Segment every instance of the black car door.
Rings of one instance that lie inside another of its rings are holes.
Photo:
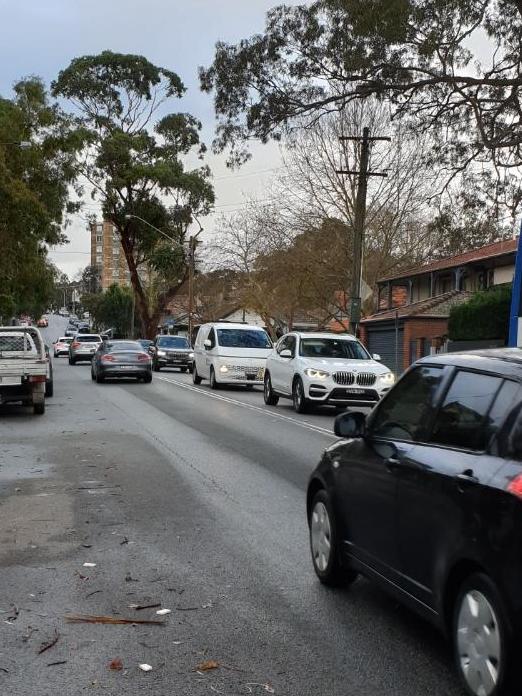
[[[342,510],[344,546],[346,552],[368,569],[397,583],[399,579],[399,561],[397,537],[397,467],[410,467],[410,456],[415,440],[419,438],[431,415],[432,396],[439,384],[444,370],[437,368],[422,368],[414,369],[407,374],[374,410],[368,420],[366,437],[347,443],[340,451],[337,479],[338,508]]]
[[[434,611],[441,611],[441,590],[447,571],[458,558],[473,558],[480,538],[481,512],[486,504],[487,484],[501,464],[499,459],[488,454],[487,447],[519,391],[519,385],[496,376],[465,370],[455,370],[433,422],[432,431],[424,442],[417,443],[410,454],[414,467],[397,469],[398,495],[397,501],[400,567],[406,591]]]

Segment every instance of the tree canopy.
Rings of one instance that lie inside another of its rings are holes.
[[[122,54],[105,51],[98,55],[76,58],[59,76],[53,84],[53,94],[70,99],[76,109],[84,146],[79,166],[80,173],[90,186],[92,198],[101,200],[104,217],[114,224],[118,232],[129,270],[144,335],[152,335],[165,308],[176,294],[188,272],[187,255],[184,243],[189,225],[200,215],[207,213],[215,198],[209,179],[210,170],[205,166],[190,170],[185,167],[184,158],[191,153],[202,157],[206,149],[199,139],[200,122],[188,113],[168,113],[159,118],[158,109],[164,111],[166,101],[183,96],[185,87],[176,73],[154,65],[142,56]],[[151,301],[140,270],[146,270],[148,279],[153,278],[156,290]]]
[[[434,142],[434,154],[453,172],[463,171],[474,164],[491,163],[504,172],[522,164],[522,0],[317,0],[309,5],[275,7],[268,14],[264,32],[231,45],[219,41],[211,67],[199,69],[202,89],[214,93],[218,126],[215,144],[216,150],[232,149],[232,162],[239,163],[249,156],[244,147],[248,139],[257,138],[263,141],[280,138],[299,116],[311,122],[326,113],[344,109],[348,103],[372,96],[392,104],[394,117],[404,117],[418,130],[429,130]]]
[[[0,313],[5,319],[14,314],[24,312],[37,316],[52,302],[57,269],[47,260],[47,246],[62,243],[66,240],[62,231],[67,213],[75,211],[75,205],[69,201],[69,187],[75,181],[75,155],[79,142],[75,127],[54,102],[50,101],[44,85],[38,78],[31,78],[15,84],[13,99],[0,98],[0,246]]]

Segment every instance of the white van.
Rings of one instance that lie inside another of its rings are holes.
[[[265,330],[257,326],[238,323],[217,322],[206,324],[201,326],[197,335],[194,348],[194,359],[193,380],[194,384],[200,384],[203,379],[209,379],[211,388],[216,389],[225,384],[237,384],[249,387],[263,384],[266,359],[273,347],[271,339]]]

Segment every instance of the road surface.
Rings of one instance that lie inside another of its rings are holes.
[[[193,387],[190,376],[162,370],[150,385],[130,383],[93,384],[87,363],[71,367],[63,357],[55,361],[55,396],[47,401],[46,415],[37,417],[28,409],[6,407],[0,411],[0,693],[12,696],[73,696],[87,694],[172,696],[258,694],[272,693],[288,696],[459,696],[447,645],[433,629],[365,580],[359,580],[348,590],[327,590],[315,579],[309,557],[305,507],[306,482],[323,449],[333,441],[331,412],[297,416],[288,404],[265,408],[260,391],[210,391],[209,386]],[[65,617],[72,614],[107,615],[117,617],[164,620],[164,625],[120,625],[68,623]],[[46,335],[49,342],[63,331],[63,320],[53,317]],[[122,670],[109,669],[112,660],[121,660]],[[160,607],[172,610],[166,617],[155,614]],[[160,605],[139,611],[131,605]],[[143,673],[138,665],[149,664],[153,670]]]

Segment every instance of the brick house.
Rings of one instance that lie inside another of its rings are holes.
[[[449,312],[453,305],[467,301],[474,292],[512,282],[518,239],[500,241],[456,256],[439,260],[380,279],[377,284],[376,313],[361,320],[361,338],[370,351],[381,355],[383,363],[399,374],[417,359],[437,350],[447,338]]]

